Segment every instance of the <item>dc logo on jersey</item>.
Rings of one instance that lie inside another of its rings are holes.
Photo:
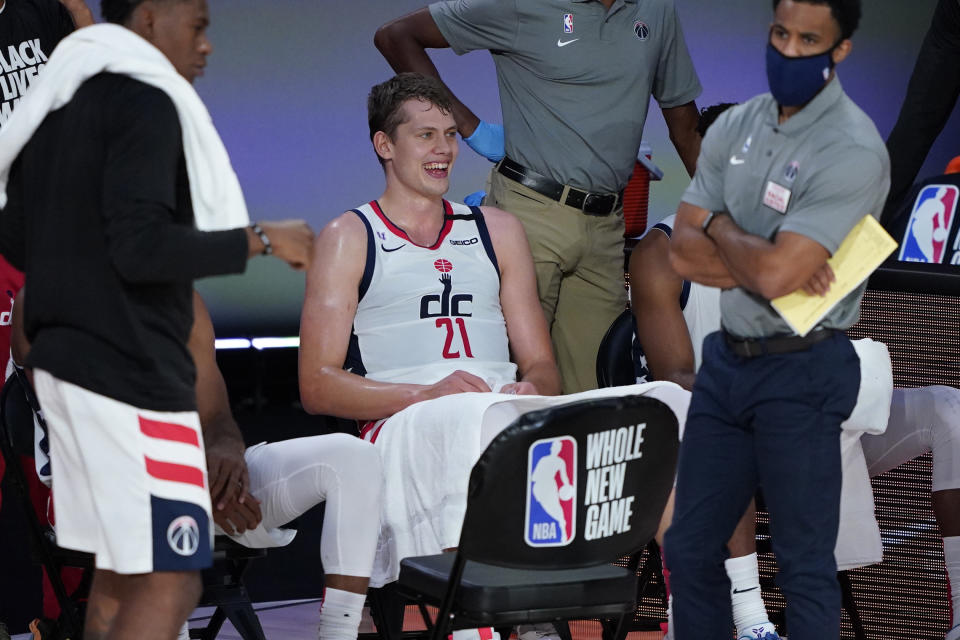
[[[199,527],[195,519],[189,516],[180,516],[172,521],[167,530],[167,541],[171,549],[177,554],[181,556],[191,556],[195,554],[199,548],[200,536]]]
[[[449,259],[439,258],[433,262],[433,266],[441,274],[439,280],[443,289],[440,294],[429,295],[423,296],[420,300],[420,318],[461,317],[472,317],[470,306],[473,301],[473,294],[452,294],[452,278],[451,273],[453,266]]]
[[[784,177],[785,181],[789,183],[793,183],[796,179],[798,175],[799,169],[799,163],[796,161],[791,161],[786,167],[784,171]]]
[[[953,185],[929,185],[921,190],[914,205],[903,239],[899,256],[900,261],[942,264],[947,253],[947,243],[955,217],[960,189]]]
[[[568,435],[536,441],[529,449],[528,458],[527,493],[525,528],[525,542],[533,547],[567,546],[575,537],[576,531],[577,441]]]
[[[563,15],[563,27],[564,33],[568,34],[573,33],[574,29],[573,24],[573,14],[567,13]]]
[[[644,41],[648,39],[649,35],[649,28],[647,24],[641,21],[636,21],[634,25],[634,29],[635,33],[639,40]]]

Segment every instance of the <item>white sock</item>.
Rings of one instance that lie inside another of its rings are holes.
[[[943,543],[945,562],[951,597],[951,609],[952,617],[951,626],[955,626],[960,623],[957,618],[960,617],[960,536],[943,537]]]
[[[667,631],[663,640],[674,640],[674,619],[672,606],[673,596],[674,595],[670,594],[667,601]]]
[[[318,632],[320,640],[356,640],[362,613],[363,606],[366,598],[365,594],[361,594],[335,589],[325,588],[320,611]]]
[[[190,636],[189,637],[189,632],[188,623],[185,622],[178,633],[177,640],[189,640]]]
[[[748,555],[729,559],[725,561],[725,569],[731,583],[731,598],[735,625],[738,630],[754,625],[758,625],[768,621],[768,615],[763,600],[759,580],[759,574],[757,554],[753,553]]]

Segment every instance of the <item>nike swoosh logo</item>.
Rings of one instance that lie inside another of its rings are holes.
[[[751,588],[739,590],[735,589],[733,591],[734,594],[738,594],[745,593],[758,589],[759,587],[756,586]]]
[[[562,41],[562,40],[558,38],[557,45],[559,47],[563,47],[567,45],[575,42],[579,40],[579,38],[567,41]]]
[[[399,247],[391,248],[387,248],[382,244],[381,243],[381,248],[382,248],[384,252],[393,252],[403,248],[406,244],[397,246]]]
[[[739,158],[735,155],[730,157],[730,164],[733,165],[741,165],[745,163],[745,159],[741,158]]]

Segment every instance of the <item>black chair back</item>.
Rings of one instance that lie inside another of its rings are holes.
[[[498,566],[535,569],[588,567],[610,562],[643,548],[655,533],[672,485],[678,449],[678,425],[676,417],[665,403],[641,395],[588,400],[524,414],[498,435],[477,462],[470,477],[468,505],[458,550],[464,558]]]
[[[599,347],[596,363],[598,386],[602,388],[608,387],[630,385],[636,383],[636,377],[632,357],[632,343],[634,335],[634,321],[631,309],[627,309],[611,324],[603,338]]]

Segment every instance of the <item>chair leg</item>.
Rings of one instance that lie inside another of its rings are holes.
[[[561,640],[572,640],[572,636],[568,620],[563,620],[561,621],[556,621],[553,623],[558,634]],[[508,640],[506,639],[501,636],[501,640]]]
[[[841,586],[842,600],[843,608],[847,611],[856,640],[866,640],[867,636],[860,615],[853,597],[852,585],[848,571],[842,571],[838,573],[838,580]]]
[[[448,580],[448,586],[440,605],[432,635],[432,640],[445,640],[446,636],[450,631],[453,623],[453,616],[452,612],[455,595],[458,591],[465,567],[466,561],[458,551]]]
[[[230,605],[225,607],[227,617],[233,625],[243,640],[265,640],[264,632],[257,616],[250,602],[240,605]]]
[[[617,621],[615,628],[611,620],[603,626],[603,632],[604,640],[624,640],[630,630],[630,626],[628,622],[633,615],[633,610],[625,612]]]
[[[659,547],[653,540],[647,545],[648,556],[638,576],[638,585],[639,583],[638,596],[641,600],[647,593],[648,588],[657,574],[662,575],[663,571]],[[636,572],[638,566],[634,564],[634,558],[631,556],[631,563],[632,571]],[[666,592],[664,588],[664,597],[666,596]],[[639,557],[635,560],[639,563]]]
[[[417,606],[426,630],[426,637],[428,637],[432,631],[434,623],[433,622],[426,606],[423,602],[418,602]],[[501,640],[508,640],[508,639],[501,636]]]
[[[402,635],[406,601],[398,594],[396,583],[391,583],[380,588],[369,589],[368,596],[371,608],[371,612],[380,635],[385,640],[400,640]]]
[[[190,629],[189,634],[191,639],[200,640],[214,640],[221,629],[223,624],[226,619],[226,615],[222,608],[218,607],[215,611],[206,627],[195,629]]]

